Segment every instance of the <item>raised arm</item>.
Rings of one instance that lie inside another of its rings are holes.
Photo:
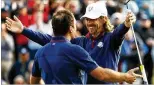
[[[15,16],[14,15],[14,20],[11,19],[7,17],[6,19],[6,23],[5,23],[8,30],[14,33],[21,33],[22,34],[33,41],[41,45],[45,45],[46,43],[50,42],[50,41],[52,37],[53,36],[47,35],[49,34],[44,34],[39,32],[35,32],[29,29],[25,29],[25,28],[19,19]]]
[[[111,36],[111,39],[113,43],[112,44],[113,46],[111,47],[115,47],[113,48],[118,49],[120,45],[121,45],[125,35],[127,33],[131,26],[131,24],[135,23],[136,19],[135,15],[131,12],[128,12],[128,13],[125,20],[123,24],[121,24],[117,27],[116,27]]]

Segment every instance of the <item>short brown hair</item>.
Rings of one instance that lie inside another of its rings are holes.
[[[52,18],[52,23],[53,31],[55,36],[60,36],[58,35],[62,36],[66,34],[69,30],[70,26],[71,26],[75,25],[73,24],[74,22],[74,15],[68,10],[59,10],[61,11],[57,11],[56,14],[55,12]]]

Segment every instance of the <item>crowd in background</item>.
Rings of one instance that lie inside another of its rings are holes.
[[[53,35],[51,23],[52,20],[51,20],[53,13],[59,10],[63,9],[67,9],[71,11],[74,15],[77,21],[76,25],[77,27],[77,36],[82,36],[87,34],[88,32],[84,25],[84,21],[81,21],[80,18],[85,12],[86,8],[87,5],[94,2],[99,0],[2,0],[1,3],[1,61],[2,61],[1,65],[2,79],[1,79],[3,84],[7,83],[8,84],[29,84],[29,80],[34,58],[36,51],[42,46],[30,40],[24,36],[20,34],[15,34],[7,30],[5,24],[5,18],[7,17],[11,17],[11,18],[15,15],[17,16],[26,27],[26,29],[30,29],[34,31],[45,33],[51,35]],[[136,24],[135,22],[134,27],[135,33],[139,47],[140,52],[146,71],[149,83],[154,84],[154,78],[152,79],[154,76],[154,21],[154,1],[152,0],[131,0],[128,4],[128,8],[136,15],[137,19]],[[133,35],[132,30],[128,30],[130,31],[125,35],[125,39],[122,44],[120,52],[119,71],[125,72],[132,68],[133,68],[140,65],[138,55],[135,44]],[[125,16],[128,11],[126,5],[124,5],[124,1],[126,0],[103,0],[107,7],[108,13],[109,19],[110,17],[111,22],[115,27],[122,23],[125,17]]]

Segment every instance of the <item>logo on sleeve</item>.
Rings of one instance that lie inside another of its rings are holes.
[[[103,42],[99,42],[97,46],[100,48],[104,47],[103,46]]]

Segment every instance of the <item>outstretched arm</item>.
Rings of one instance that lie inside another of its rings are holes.
[[[101,81],[114,82],[126,82],[131,84],[132,83],[136,80],[136,77],[141,77],[143,76],[133,73],[138,70],[139,70],[139,68],[135,68],[130,70],[126,73],[123,73],[117,72],[107,68],[98,67],[89,73],[95,78]]]
[[[45,44],[49,43],[52,37],[51,35],[45,34],[38,32],[33,31],[29,29],[23,29],[22,34],[33,41],[41,45],[45,45]]]
[[[95,78],[101,81],[112,82],[122,82],[133,83],[136,79],[136,77],[140,77],[142,76],[134,73],[134,72],[138,70],[139,70],[139,68],[135,68],[130,70],[126,73],[122,73],[106,68],[101,67],[97,65],[97,64],[84,49],[79,46],[72,46],[72,49],[69,49],[71,50],[73,49],[72,53],[71,51],[72,54],[70,54],[74,57],[69,56],[69,57],[74,63],[76,65],[87,72],[88,73]]]
[[[6,26],[8,30],[14,33],[21,33],[27,37],[28,38],[37,43],[41,45],[45,45],[46,43],[50,42],[51,38],[53,37],[47,34],[44,34],[39,32],[35,32],[29,29],[23,29],[25,28],[19,19],[15,16],[14,17],[15,20],[13,20],[7,17],[6,20]]]

